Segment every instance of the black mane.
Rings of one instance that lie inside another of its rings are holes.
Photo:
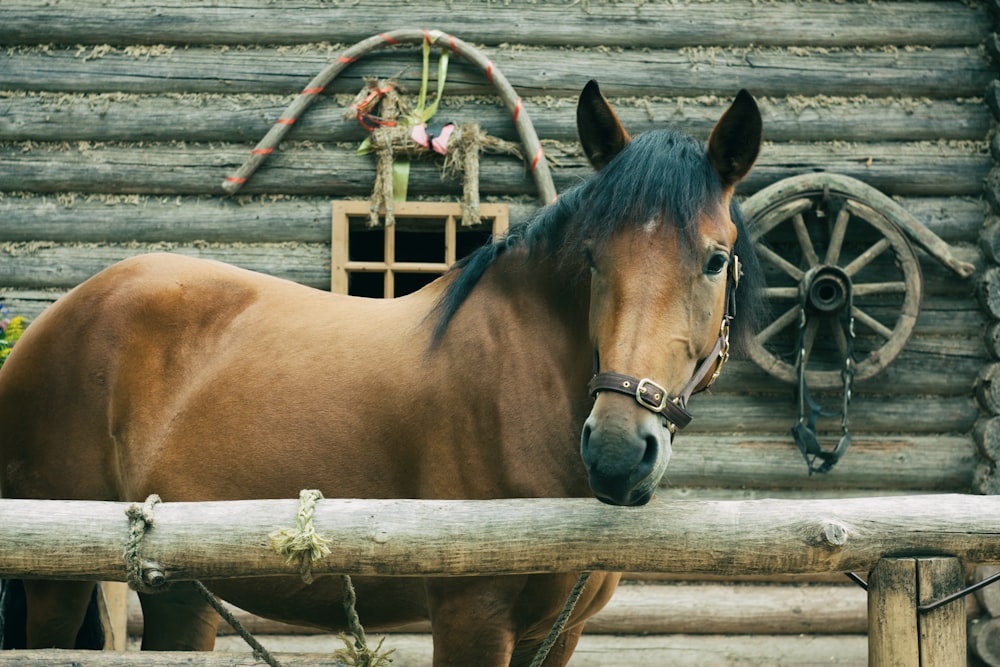
[[[454,316],[489,267],[508,250],[524,246],[530,253],[546,252],[555,263],[579,265],[580,275],[585,272],[584,242],[599,246],[627,225],[643,225],[652,220],[670,220],[681,231],[683,239],[690,241],[698,213],[719,200],[722,188],[718,177],[710,163],[703,143],[672,131],[660,130],[639,135],[603,169],[587,180],[561,195],[555,203],[540,210],[532,218],[511,228],[505,237],[485,245],[455,264],[451,271],[460,272],[436,305],[432,314],[438,316],[431,345],[440,341]],[[743,217],[735,200],[731,208],[731,216],[739,230],[735,249],[745,269],[738,293],[738,313],[733,325],[733,341],[737,351],[743,347],[760,325],[763,315],[763,278]]]

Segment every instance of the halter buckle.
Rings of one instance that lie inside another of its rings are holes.
[[[648,378],[644,378],[639,381],[636,388],[635,397],[638,403],[655,412],[661,412],[665,407],[668,401],[666,389]]]

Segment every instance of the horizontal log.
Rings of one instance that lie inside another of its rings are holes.
[[[482,4],[477,2],[437,0],[421,3],[419,15],[413,18],[425,27],[443,30],[473,43],[500,44],[675,47],[710,44],[755,45],[845,46],[895,44],[946,45],[978,45],[987,38],[990,22],[985,7],[957,6],[932,2],[882,2],[866,5],[864,21],[859,21],[857,9],[849,5],[818,4],[807,7],[784,4],[761,5],[746,1],[700,4],[638,3],[634,5],[512,2]],[[27,0],[9,0],[4,7],[5,20],[0,27],[0,44],[188,44],[307,43],[329,39],[331,34],[348,43],[360,41],[384,26],[398,21],[398,4],[390,0],[368,0],[362,12],[354,5],[332,5],[318,1],[297,3],[294,20],[288,20],[287,10],[263,0],[234,4],[192,5],[181,2],[139,2],[82,0],[45,7],[43,16],[38,5]]]
[[[288,242],[280,243],[211,243],[199,240],[187,243],[160,242],[146,243],[136,242],[61,244],[45,240],[20,242],[7,242],[0,245],[0,285],[12,288],[71,288],[108,266],[125,258],[145,253],[166,251],[215,259],[253,270],[293,280],[319,289],[330,290],[330,252],[328,244]],[[960,299],[951,310],[974,311],[976,302],[965,297],[969,288],[962,280],[946,275],[944,269],[935,264],[925,264],[925,292],[932,296]],[[932,320],[932,315],[929,311],[924,321]],[[948,333],[961,333],[950,327]],[[935,277],[933,282],[926,274]],[[975,350],[983,349],[977,344]]]
[[[975,394],[982,408],[988,415],[1000,415],[1000,363],[991,363],[983,365],[975,381]]]
[[[586,633],[649,634],[829,634],[862,633],[867,632],[867,597],[865,591],[852,583],[841,585],[746,585],[700,584],[624,585],[618,588],[608,606],[587,622]]]
[[[875,498],[786,501],[654,502],[642,508],[611,507],[590,499],[530,499],[469,501],[325,499],[317,502],[313,518],[317,533],[332,536],[329,555],[312,563],[313,573],[406,576],[450,576],[594,570],[724,574],[767,574],[869,570],[884,556],[949,554],[973,563],[1000,563],[1000,497],[962,495],[924,495]],[[294,525],[297,500],[248,500],[213,502],[166,502],[156,505],[154,522],[139,544],[141,560],[155,563],[167,581],[295,574],[299,568],[266,546],[268,534]],[[125,503],[1,499],[0,508],[0,577],[126,579],[122,554],[129,532]]]
[[[986,461],[995,464],[1000,462],[1000,417],[990,416],[979,420],[976,424],[972,433],[979,455]],[[1000,598],[998,601],[995,616],[1000,616]]]
[[[983,618],[969,626],[969,641],[970,653],[981,661],[976,663],[992,667],[1000,664],[1000,618]]]
[[[1000,263],[1000,217],[990,214],[985,216],[985,220],[980,233],[979,245],[985,259],[994,264]]]
[[[330,252],[328,246],[309,244],[267,244],[225,245],[198,243],[185,245],[168,243],[107,245],[99,244],[60,245],[42,243],[8,244],[0,248],[0,284],[27,286],[34,288],[65,288],[72,287],[111,265],[128,257],[159,250],[195,257],[221,260],[238,266],[328,291],[330,283]]]
[[[1000,471],[995,463],[984,459],[979,463],[974,471],[974,476],[972,490],[975,493],[986,495],[1000,495]]]
[[[979,415],[979,407],[971,394],[962,396],[887,396],[855,394],[849,409],[849,425],[856,437],[866,434],[906,433],[910,434],[969,433]],[[690,410],[695,417],[684,433],[705,434],[724,432],[741,432],[757,434],[783,432],[798,419],[798,409],[790,385],[779,381],[773,389],[781,393],[762,400],[763,395],[717,394],[691,402]],[[822,435],[821,440],[828,447],[840,437],[840,420],[832,419],[819,419],[818,427]],[[835,394],[815,391],[812,397],[829,408],[839,406],[841,398]]]
[[[330,243],[331,197],[255,197],[215,198],[204,196],[161,197],[142,195],[78,195],[72,192],[53,195],[33,195],[25,193],[9,193],[0,198],[0,242],[48,241],[70,243],[102,242],[107,243],[139,242],[280,243]],[[961,197],[910,197],[898,199],[900,204],[934,233],[949,243],[973,243],[978,236],[986,213],[986,204],[981,198]],[[539,208],[536,204],[508,198],[512,223],[526,219]]]
[[[968,493],[972,489],[978,458],[970,437],[965,436],[925,435],[877,435],[868,431],[851,416],[853,440],[850,448],[834,469],[827,474],[810,476],[804,460],[789,433],[798,414],[772,416],[768,424],[768,434],[715,435],[747,428],[747,414],[766,415],[775,411],[773,404],[759,399],[741,413],[731,409],[724,415],[709,414],[704,408],[722,403],[718,411],[725,412],[725,403],[712,396],[691,407],[696,417],[689,429],[700,423],[701,432],[682,433],[677,437],[664,484],[664,493],[675,487],[683,489],[706,488],[705,493],[711,494],[713,489],[755,488],[765,494],[774,491],[802,489],[810,493],[874,489],[898,492],[934,491]],[[839,432],[821,434],[819,440],[824,449],[831,449],[839,437]],[[881,399],[873,398],[868,401],[876,410]],[[899,423],[896,430],[908,431],[906,423]],[[829,425],[831,431],[840,422]]]
[[[245,655],[236,646],[229,646],[227,650],[209,653],[145,651],[140,655],[133,650],[117,652],[106,651],[102,652],[55,649],[5,651],[3,657],[5,667],[65,667],[69,665],[87,665],[91,667],[175,667],[198,665],[202,667],[243,667],[266,664]],[[261,638],[267,645],[274,646],[279,642],[285,649],[284,653],[275,648],[272,654],[282,667],[351,667],[346,663],[333,657],[332,652],[343,645],[336,646],[330,641],[323,642],[330,646],[311,653],[299,651],[297,647],[288,648],[287,642],[280,641],[276,642],[269,638]],[[414,641],[412,649],[408,646],[405,656],[417,658],[414,663],[407,663],[408,667],[430,666],[431,648],[429,639],[425,641]],[[426,651],[428,659],[421,661],[418,652],[422,649]]]
[[[598,79],[606,96],[693,96],[719,94],[729,96],[742,87],[766,95],[884,96],[889,89],[894,96],[943,98],[980,97],[996,74],[989,59],[974,49],[947,47],[928,49],[785,49],[742,47],[675,49],[525,49],[508,46],[484,48],[484,52],[524,98],[539,95],[576,96],[587,78]],[[182,49],[49,48],[16,48],[0,52],[0,90],[103,93],[207,93],[296,94],[345,49],[325,44],[282,49],[261,47],[228,51],[194,47]],[[353,94],[362,88],[364,76],[394,77],[409,91],[420,89],[419,49],[393,49],[374,53],[348,68],[329,85],[327,92]],[[493,92],[490,82],[474,67],[456,58],[449,66],[446,95],[475,95]]]
[[[255,142],[264,136],[291,100],[285,95],[124,95],[120,94],[0,93],[4,112],[0,117],[0,141],[88,142]],[[853,97],[841,98],[796,96],[789,98],[760,98],[767,139],[774,142],[838,140],[860,142],[967,140],[981,141],[990,134],[990,111],[980,100],[943,100]],[[730,101],[716,98],[630,98],[611,99],[622,122],[634,134],[664,126],[705,138]],[[354,95],[323,96],[296,124],[293,136],[299,141],[360,143],[368,133],[355,118],[342,118]],[[488,134],[510,141],[519,141],[509,114],[495,96],[454,98],[446,94],[436,117],[441,122],[478,122]],[[540,138],[576,142],[576,98],[525,99],[523,104]]]
[[[182,147],[165,145],[59,147],[12,144],[0,146],[0,191],[62,192],[177,195],[222,194],[221,182],[242,164],[250,148],[231,145]],[[856,178],[890,195],[929,196],[981,196],[983,182],[993,165],[993,159],[975,144],[900,143],[896,144],[766,144],[754,169],[741,186],[741,193],[754,191],[772,183],[808,171],[828,171]],[[372,156],[357,156],[353,147],[284,144],[279,152],[271,156],[243,188],[242,193],[369,198],[376,171]],[[480,192],[484,196],[537,195],[534,181],[520,160],[507,156],[483,155],[480,167]],[[593,172],[577,145],[547,144],[544,149],[554,163],[553,176],[557,189],[562,192]],[[459,179],[442,180],[438,162],[418,160],[412,164],[409,185],[410,196],[457,196],[462,189]]]
[[[977,284],[977,295],[984,310],[989,316],[995,319],[1000,319],[1000,267],[994,266],[990,266],[983,271]]]
[[[867,643],[865,635],[821,636],[675,636],[623,637],[593,636],[584,634],[574,654],[572,665],[576,667],[606,667],[611,664],[627,664],[634,667],[662,667],[668,658],[671,667],[823,667],[833,664],[843,667],[867,667]],[[48,650],[44,651],[19,651],[4,653],[7,667],[52,667],[81,664],[103,667],[135,667],[137,654],[129,652],[95,654],[85,651]],[[240,639],[234,637],[220,639],[215,653],[197,654],[178,652],[143,652],[141,662],[144,667],[178,667],[196,664],[206,667],[245,667],[252,658]],[[266,646],[275,648],[280,663],[289,667],[345,667],[330,657],[331,651],[344,647],[340,641],[331,637],[307,643],[298,638],[268,637],[260,638]],[[431,639],[424,635],[389,635],[384,648],[395,648],[394,663],[410,667],[432,667]],[[382,636],[370,636],[369,641],[378,641]],[[313,653],[299,653],[304,649]]]
[[[867,604],[865,591],[845,578],[843,584],[739,584],[709,583],[623,584],[618,587],[610,603],[587,622],[586,634],[823,634],[864,633],[867,629]],[[316,635],[325,632],[315,628],[291,625],[257,616],[227,605],[244,628],[256,635]],[[133,592],[128,605],[128,635],[136,637],[142,635],[143,619],[138,599]],[[430,623],[426,621],[412,624],[393,632],[430,632]],[[221,636],[234,634],[233,629],[223,622],[218,629]]]
[[[873,377],[854,386],[860,401],[867,400],[866,395],[896,396],[910,394],[931,394],[941,396],[968,396],[972,380],[984,365],[990,361],[980,338],[976,334],[982,330],[973,328],[983,320],[973,312],[964,321],[971,327],[963,330],[956,326],[953,334],[956,338],[917,335],[909,341],[899,356],[885,369]],[[725,370],[713,392],[717,394],[737,392],[754,393],[770,393],[776,389],[774,378],[749,361],[734,361]],[[786,384],[777,386],[786,386],[791,392],[792,386]]]

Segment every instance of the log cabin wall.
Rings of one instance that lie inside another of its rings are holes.
[[[575,96],[589,78],[597,79],[632,133],[667,125],[703,138],[738,89],[745,86],[761,101],[766,142],[755,170],[739,191],[745,197],[778,180],[811,171],[829,171],[856,177],[893,197],[978,270],[972,279],[962,280],[921,252],[924,296],[914,335],[886,371],[857,385],[851,409],[852,448],[830,474],[809,476],[788,432],[797,415],[793,389],[744,360],[731,363],[711,396],[698,396],[690,407],[698,417],[677,442],[660,503],[675,498],[813,497],[939,492],[992,492],[999,424],[991,419],[994,360],[1000,311],[995,189],[990,148],[997,99],[993,2],[968,0],[876,0],[860,2],[713,0],[698,2],[507,2],[362,0],[355,3],[270,0],[219,2],[116,0],[2,0],[0,21],[0,295],[13,312],[34,316],[62,293],[116,260],[157,249],[210,257],[326,289],[330,283],[330,199],[369,197],[375,173],[374,159],[354,151],[367,133],[355,120],[341,117],[367,75],[395,76],[412,95],[419,89],[420,49],[392,49],[367,56],[338,77],[237,197],[226,197],[221,186],[298,92],[347,46],[376,33],[407,27],[435,28],[479,45],[518,90],[550,157],[556,188],[562,192],[590,172],[575,137]],[[863,604],[821,623],[783,607],[788,599],[856,599],[856,593],[829,582],[766,585],[675,582],[651,588],[666,597],[642,608],[688,610],[631,630],[659,633],[662,646],[694,646],[690,664],[726,664],[727,645],[759,657],[759,664],[809,664],[837,651],[844,664],[864,664]],[[439,119],[479,122],[492,136],[517,141],[511,122],[481,74],[456,58],[451,64]],[[514,220],[530,215],[538,199],[525,166],[510,157],[483,156],[480,191],[486,200],[510,203]],[[411,169],[410,196],[457,200],[460,182],[441,178],[438,164],[419,162]],[[721,589],[718,612],[697,596]],[[628,623],[610,620],[598,632],[623,632]],[[653,600],[634,585],[619,598]],[[732,636],[750,633],[782,635],[781,639]]]

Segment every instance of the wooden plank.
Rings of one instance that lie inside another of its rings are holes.
[[[647,635],[651,634],[732,635],[865,634],[867,630],[867,593],[860,587],[841,576],[841,584],[797,584],[692,582],[656,583],[634,582],[620,585],[608,605],[587,621],[586,634]],[[245,628],[255,634],[322,634],[322,630],[301,626],[293,626],[253,615],[232,606],[231,610]],[[140,636],[142,629],[142,617],[136,597],[129,608],[129,635]],[[393,632],[430,632],[429,622],[422,622]],[[218,631],[224,637],[235,633],[223,622]]]
[[[330,292],[347,295],[349,287],[349,275],[346,267],[349,261],[349,222],[347,214],[343,207],[333,206],[332,211],[331,242],[331,273]]]
[[[917,595],[916,562],[913,558],[885,558],[878,562],[868,579],[869,589],[869,640],[868,663],[871,667],[920,667],[916,605]]]
[[[700,4],[644,3],[626,6],[621,5],[512,2],[484,5],[470,1],[433,0],[421,3],[419,24],[451,33],[472,43],[551,45],[572,44],[594,46],[695,46],[713,43],[741,45],[801,45],[844,46],[894,44],[948,45],[977,45],[986,39],[990,23],[985,8],[928,2],[875,2],[865,5],[865,20],[858,20],[858,9],[849,5],[810,4],[808,9],[789,3],[761,5],[746,1]],[[42,21],[38,5],[28,0],[6,0],[0,42],[7,44],[29,43],[102,44],[187,44],[304,43],[328,40],[335,25],[337,39],[349,43],[360,41],[398,18],[398,5],[390,0],[368,0],[362,12],[353,5],[326,4],[319,1],[297,3],[295,20],[288,20],[287,10],[262,0],[230,5],[193,6],[182,1],[129,3],[122,0],[105,3],[81,0],[45,7]]]
[[[784,635],[793,634],[864,634],[867,630],[867,596],[863,589],[841,576],[842,584],[796,584],[666,583],[662,584],[633,582],[619,586],[609,604],[587,622],[586,634],[732,634],[736,635],[757,634]],[[317,635],[325,632],[315,628],[291,625],[253,615],[230,605],[226,605],[244,627],[255,635]],[[135,637],[142,636],[143,620],[137,596],[133,592],[128,609],[128,635]],[[392,632],[421,633],[430,631],[430,624],[426,621],[408,625]],[[233,635],[234,631],[225,623],[220,623],[219,636]]]
[[[63,242],[179,242],[240,243],[269,242],[330,243],[330,198],[321,196],[216,198],[204,196],[159,197],[151,195],[78,195],[71,193],[52,195],[7,192],[0,200],[0,239],[4,242],[50,241]],[[971,244],[977,239],[986,214],[985,203],[980,197],[910,197],[899,199],[900,204],[936,234],[951,243],[960,242]],[[539,208],[535,205],[514,201],[510,203],[511,221],[523,221]],[[921,308],[927,312],[932,291],[926,294]]]
[[[522,96],[578,95],[582,78],[597,78],[607,96],[695,96],[719,94],[729,96],[743,87],[773,95],[885,96],[888,89],[900,97],[956,98],[981,96],[996,74],[987,57],[959,46],[928,49],[787,49],[736,47],[668,49],[528,49],[507,47],[487,47],[483,51]],[[323,44],[293,49],[262,47],[226,51],[197,47],[181,49],[118,49],[100,46],[85,52],[77,47],[14,48],[0,52],[0,90],[105,93],[207,93],[296,94],[343,51],[343,47]],[[364,76],[395,77],[407,90],[420,90],[419,49],[394,49],[374,53],[348,68],[328,86],[327,92],[353,94],[362,88]],[[476,68],[456,58],[449,65],[447,93],[451,95],[493,94],[492,86]]]
[[[76,285],[109,266],[128,257],[151,252],[164,251],[195,257],[218,260],[320,289],[328,290],[330,283],[330,250],[326,245],[303,244],[265,244],[243,245],[195,244],[88,244],[55,246],[50,244],[7,244],[0,253],[0,283],[28,285],[34,288],[59,287],[65,288]]]
[[[637,508],[610,507],[589,499],[527,499],[465,501],[327,499],[318,501],[313,519],[317,533],[337,536],[328,555],[312,564],[315,574],[450,576],[527,572],[570,572],[583,570],[644,571],[732,574],[794,573],[868,570],[889,553],[946,553],[978,563],[1000,563],[1000,526],[995,519],[1000,498],[954,494],[823,500],[676,501]],[[140,554],[170,581],[297,573],[297,566],[271,550],[264,536],[294,523],[297,500],[247,500],[212,502],[167,502],[156,505],[154,526],[143,537]],[[2,499],[0,503],[0,577],[126,579],[121,554],[129,530],[125,503]]]
[[[37,93],[0,93],[5,113],[0,116],[0,141],[95,142],[183,141],[188,142],[255,142],[265,135],[290,101],[286,95],[150,95]],[[861,142],[964,140],[980,141],[989,135],[990,111],[980,100],[934,100],[922,98],[809,97],[800,95],[789,98],[764,98],[759,100],[763,107],[767,140],[774,142],[838,140]],[[728,105],[728,100],[707,97],[626,97],[611,99],[624,125],[634,134],[664,126],[705,138]],[[342,118],[354,95],[336,95],[322,97],[296,124],[294,136],[298,141],[361,142],[368,133],[354,118]],[[476,121],[488,134],[510,141],[519,141],[509,114],[492,95],[472,100],[444,95],[439,116],[457,124]],[[576,96],[565,98],[524,99],[523,103],[540,138],[571,142],[578,140],[575,120]]]
[[[128,632],[129,610],[128,603],[130,590],[127,584],[122,582],[100,582],[97,589],[99,593],[98,602],[99,613],[105,640],[104,650],[121,651],[125,650]]]
[[[865,591],[853,584],[834,586],[799,585],[731,585],[707,583],[697,584],[621,585],[607,606],[587,622],[586,633],[635,634],[835,634],[848,633],[861,634],[867,631],[867,597]]]
[[[966,599],[962,597],[936,609],[925,612],[918,612],[920,667],[966,667],[967,640],[966,635]],[[964,588],[964,574],[962,566],[958,559],[950,557],[917,558],[917,600],[920,605],[931,604]]]
[[[617,637],[584,633],[569,663],[570,667],[607,667],[611,665],[628,665],[632,667],[780,667],[826,667],[830,666],[865,667],[865,635],[820,636],[674,635],[627,636]],[[387,634],[385,646],[397,649],[396,663],[407,667],[432,667],[429,639],[420,636]],[[331,635],[306,644],[300,638],[288,639],[268,635],[262,640],[283,650],[291,650],[300,645],[320,653],[341,645]],[[213,658],[224,650],[249,655],[236,638],[223,638],[218,644]]]
[[[665,663],[675,667],[825,667],[833,664],[843,667],[866,667],[865,636],[859,635],[818,637],[770,636],[705,636],[597,637],[584,634],[570,664],[574,667],[606,667],[611,664],[626,664],[636,667],[662,667]],[[140,656],[132,652],[96,654],[92,652],[55,650],[10,652],[5,654],[5,665],[12,667],[60,667],[79,664],[100,667],[134,667],[139,656],[144,667],[177,667],[194,664],[210,667],[243,667],[249,664],[258,664],[238,638],[220,640],[214,653],[145,652]],[[281,664],[287,667],[346,667],[330,657],[332,651],[343,646],[335,637],[329,636],[312,643],[280,637],[265,636],[260,638],[267,647],[273,647]],[[393,663],[409,667],[432,667],[431,639],[424,635],[390,635],[385,646],[396,649]],[[311,653],[298,652],[303,648],[315,651]],[[376,642],[381,635],[372,637]]]
[[[968,433],[980,415],[979,407],[972,396],[891,396],[866,398],[856,394],[849,411],[850,427],[856,436],[866,433],[890,433],[903,432],[910,435],[941,433]],[[689,406],[695,417],[682,436],[694,434],[710,435],[721,430],[742,432],[748,434],[773,433],[787,424],[789,428],[798,417],[797,407],[788,385],[781,382],[771,390],[787,392],[781,397],[775,396],[767,401],[766,395],[716,394],[709,398],[700,398]],[[821,443],[828,443],[827,437],[839,437],[839,420],[826,421],[820,421]]]
[[[966,312],[950,311],[927,313],[924,319],[925,329],[917,331],[897,358],[884,370],[877,375],[854,386],[860,401],[866,400],[866,394],[883,395],[897,395],[918,392],[940,395],[967,396],[973,379],[990,359],[982,339],[977,334],[977,325],[981,325],[981,316],[971,304]],[[713,394],[737,392],[766,394],[775,391],[777,387],[772,376],[750,361],[733,360],[732,366],[727,366]],[[939,330],[948,326],[948,316],[953,317],[951,339]],[[834,396],[828,392],[824,396]]]
[[[171,145],[123,146],[94,145],[75,150],[58,145],[0,145],[0,189],[13,191],[180,195],[221,194],[221,181],[241,165],[249,149],[232,145],[179,147]],[[992,157],[974,144],[820,144],[768,144],[739,192],[752,192],[772,183],[808,171],[828,171],[859,179],[889,195],[950,196],[980,196],[983,182],[993,166]],[[353,148],[287,144],[267,161],[242,190],[246,195],[259,194],[369,198],[376,169],[371,156],[357,156]],[[521,161],[508,156],[483,155],[480,167],[480,189],[482,196],[536,195],[535,183]],[[592,174],[592,169],[575,145],[547,145],[544,150],[557,164],[552,173],[558,190],[564,191]],[[462,185],[456,178],[442,181],[439,164],[422,160],[411,163],[409,195],[458,196]]]
[[[760,401],[742,411],[730,410],[716,421],[708,419],[698,407],[696,421],[705,421],[704,433],[684,433],[678,436],[664,486],[687,488],[697,487],[734,489],[753,488],[763,493],[778,490],[808,489],[814,492],[877,489],[901,491],[941,491],[968,492],[971,488],[977,458],[973,444],[964,436],[917,436],[912,434],[879,436],[867,433],[852,423],[854,439],[850,451],[829,474],[809,476],[806,466],[789,433],[794,419],[771,418],[768,434],[718,435],[714,433],[742,428],[747,414],[768,414],[774,410],[773,403]],[[821,436],[821,441],[827,449],[834,444]],[[908,425],[900,420],[896,430],[903,431]]]

